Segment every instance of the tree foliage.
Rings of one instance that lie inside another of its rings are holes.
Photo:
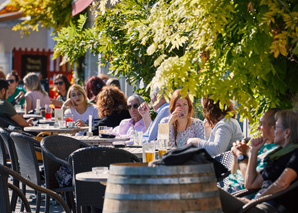
[[[291,0],[256,0],[248,1],[238,0],[234,1],[228,0],[159,0],[153,1],[145,0],[139,1],[127,0],[116,4],[114,8],[107,8],[96,14],[96,25],[90,29],[80,30],[80,26],[73,25],[62,30],[57,38],[56,54],[66,55],[65,59],[71,61],[89,48],[95,54],[100,53],[104,55],[102,63],[111,62],[110,71],[116,75],[125,75],[130,82],[135,83],[143,79],[146,85],[153,86],[157,83],[169,97],[175,88],[181,88],[184,93],[188,92],[194,97],[201,97],[206,94],[211,94],[213,99],[221,101],[222,107],[230,100],[237,101],[236,111],[243,117],[247,117],[251,121],[257,118],[260,113],[271,107],[291,108],[291,99],[298,90],[298,85],[295,81],[298,77],[297,49],[298,33],[298,2]]]
[[[68,26],[72,18],[71,14],[72,6],[71,7],[72,0],[11,0],[10,6],[12,6],[17,10],[22,11],[24,15],[30,17],[30,19],[25,20],[21,23],[19,23],[13,27],[13,30],[20,30],[23,36],[25,34],[30,34],[30,31],[38,31],[40,25],[48,29],[52,28],[55,30],[59,30],[63,27]]]

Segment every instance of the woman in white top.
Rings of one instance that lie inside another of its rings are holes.
[[[205,125],[205,135],[206,139],[192,138],[188,139],[188,143],[192,143],[198,146],[198,147],[206,149],[210,155],[214,156],[222,153],[229,150],[232,146],[233,142],[243,139],[243,135],[239,124],[237,120],[233,118],[228,118],[225,116],[233,110],[233,106],[231,101],[227,107],[226,105],[222,111],[219,106],[219,101],[215,103],[209,96],[204,97],[202,100],[203,110],[204,116],[206,120]],[[209,136],[210,130],[211,131],[210,138]]]
[[[67,96],[68,100],[65,104],[70,107],[70,108],[66,110],[64,114],[65,116],[70,115],[72,115],[76,126],[87,126],[86,122],[87,123],[89,123],[89,115],[92,115],[93,120],[92,123],[93,124],[94,119],[98,119],[98,111],[95,105],[88,102],[86,93],[84,89],[80,86],[76,84],[74,84],[69,88]],[[80,131],[78,135],[82,135],[84,132]]]
[[[36,100],[39,99],[40,101],[40,107],[44,107],[46,105],[50,105],[51,101],[47,93],[48,92],[45,92],[41,85],[40,79],[39,78],[35,73],[31,72],[32,73],[28,73],[24,78],[24,82],[27,93],[25,95],[25,110],[27,114],[30,110],[34,110],[36,107]]]
[[[203,122],[199,119],[192,118],[193,112],[193,105],[187,93],[185,99],[180,96],[181,89],[179,89],[174,91],[171,98],[170,107],[169,105],[170,112],[170,116],[162,119],[160,123],[167,123],[170,125],[169,132],[169,147],[177,146],[175,147],[181,147],[187,144],[188,138],[192,138],[196,137],[199,138],[204,139],[204,127]]]

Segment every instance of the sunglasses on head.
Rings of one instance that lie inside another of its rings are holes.
[[[6,81],[9,81],[7,82],[11,84],[15,82],[15,80],[13,79],[11,79]]]
[[[64,82],[62,81],[58,82],[53,83],[56,85],[63,85]]]
[[[130,109],[132,108],[137,109],[139,106],[139,104],[135,104],[131,105],[127,105],[127,108]]]

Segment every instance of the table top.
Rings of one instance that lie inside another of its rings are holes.
[[[24,131],[37,132],[44,132],[61,133],[74,133],[85,130],[88,130],[88,127],[81,127],[67,128],[63,128],[51,126],[45,128],[38,126],[34,126],[30,127],[24,127]]]
[[[76,174],[76,180],[82,181],[93,182],[102,182],[104,185],[107,181],[108,177],[108,173],[104,174],[95,174],[94,172],[90,171],[86,172],[84,172]]]
[[[42,124],[54,124],[55,123],[55,119],[53,118],[51,119],[39,119],[38,122]]]
[[[23,117],[25,119],[34,118],[38,119],[42,119],[43,117],[43,116],[35,114],[24,114]]]
[[[102,138],[98,136],[68,136],[81,141],[87,144],[92,145],[112,145],[112,142],[119,141],[127,141],[131,139],[127,137],[123,137],[107,138]]]

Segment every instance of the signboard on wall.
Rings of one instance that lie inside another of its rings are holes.
[[[42,78],[47,78],[47,62],[48,56],[46,55],[36,55],[22,54],[21,61],[21,74],[22,78],[27,74],[30,72],[34,72],[42,74]]]

